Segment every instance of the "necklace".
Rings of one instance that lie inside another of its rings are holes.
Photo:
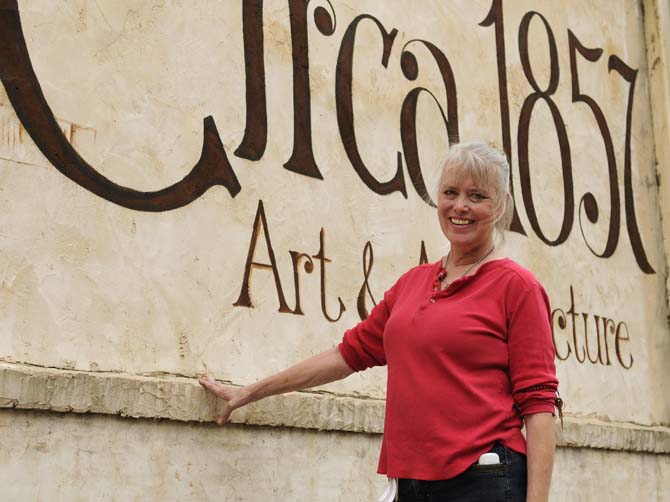
[[[438,278],[434,289],[437,291],[445,280],[447,276],[446,266],[447,266],[450,257],[451,251],[449,251],[444,264],[438,275]],[[494,244],[491,249],[481,257],[473,263],[470,266],[465,272],[458,277],[453,280],[460,278],[465,277],[475,266],[479,264],[493,252],[495,248]],[[447,287],[452,282],[445,282],[445,287]]]

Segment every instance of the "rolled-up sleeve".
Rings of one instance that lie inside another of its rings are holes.
[[[548,412],[554,414],[558,383],[554,359],[554,350],[551,332],[549,299],[544,289],[538,282],[525,284],[510,295],[508,325],[509,369],[515,403],[523,416],[537,413]]]
[[[345,332],[342,341],[338,347],[341,354],[345,361],[352,370],[357,372],[375,366],[381,366],[386,365],[386,358],[384,350],[383,337],[385,327],[391,313],[398,287],[398,282],[386,292],[383,299],[374,307],[367,318]]]

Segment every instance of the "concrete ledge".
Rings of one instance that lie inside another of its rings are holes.
[[[65,412],[109,414],[140,418],[167,419],[181,421],[212,421],[220,412],[221,402],[206,392],[195,379],[171,375],[154,377],[108,372],[88,372],[0,362],[0,408],[15,408]],[[383,429],[384,401],[338,395],[315,391],[294,393],[268,398],[235,411],[231,419],[233,423],[361,432],[381,433]]]
[[[165,419],[180,421],[212,421],[218,412],[219,402],[204,391],[194,379],[170,375],[159,377],[140,376],[121,373],[85,372],[0,362],[0,408],[11,408],[82,413],[98,413],[140,418]],[[379,433],[383,432],[384,401],[312,391],[295,393],[269,398],[236,411],[232,417],[232,423],[292,427],[310,429]],[[557,437],[559,446],[670,454],[670,428],[597,420],[566,415],[564,430],[557,424]]]
[[[572,416],[566,416],[564,422],[564,430],[557,426],[557,444],[566,447],[585,447],[597,449],[605,449],[632,452],[663,453],[670,453],[670,428],[662,426],[646,426],[637,424],[620,422],[609,422]]]

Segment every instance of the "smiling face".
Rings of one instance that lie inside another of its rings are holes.
[[[474,253],[478,254],[491,247],[493,242],[493,232],[496,219],[496,209],[498,205],[491,190],[475,182],[470,174],[464,172],[456,174],[458,170],[450,169],[448,165],[443,172],[438,199],[438,218],[443,232],[451,244],[451,250],[461,254]]]

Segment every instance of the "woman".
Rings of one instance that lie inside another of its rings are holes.
[[[554,455],[553,413],[557,387],[549,318],[549,301],[543,288],[531,273],[503,255],[494,239],[496,233],[502,238],[513,208],[509,190],[509,166],[504,154],[482,143],[452,145],[443,165],[438,198],[438,217],[441,228],[451,245],[448,255],[436,263],[417,266],[403,275],[371,312],[367,319],[345,333],[341,344],[280,373],[243,388],[226,387],[205,378],[199,383],[228,403],[219,424],[225,423],[234,409],[267,396],[325,384],[372,366],[388,365],[386,416],[379,472],[398,479],[399,501],[547,501]],[[495,453],[492,465],[482,465],[477,462],[487,452]],[[526,440],[520,432],[525,422]]]

